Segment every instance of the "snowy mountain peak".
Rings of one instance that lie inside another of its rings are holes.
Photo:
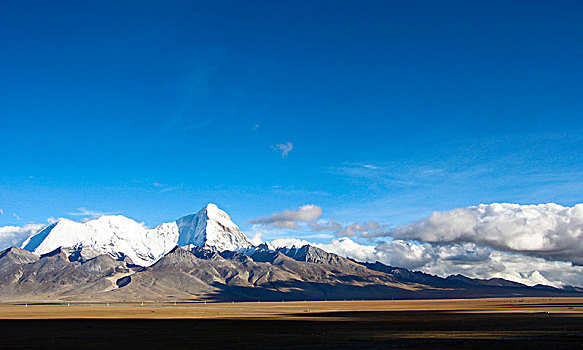
[[[75,248],[75,251],[86,250],[103,254],[107,254],[118,259],[128,257],[136,264],[144,266],[152,265],[176,246],[193,245],[216,251],[230,250],[237,251],[253,246],[247,238],[231,220],[226,213],[213,204],[209,204],[201,210],[197,214],[186,216],[173,222],[164,223],[154,228],[148,228],[143,224],[121,215],[107,215],[82,223],[66,219],[62,219],[55,223],[47,226],[24,242],[22,248],[38,255],[46,254],[61,247],[68,248]]]
[[[219,209],[217,205],[213,203],[208,203],[201,211],[205,210],[208,212],[220,212],[226,214],[225,212],[220,209]]]
[[[82,223],[66,219],[62,219],[57,222],[46,227],[36,234],[30,237],[23,243],[22,248],[38,255],[46,254],[60,247],[71,248],[77,250],[90,249],[102,254],[108,254],[115,258],[129,257],[135,263],[146,267],[164,255],[166,251],[173,248],[178,235],[176,231],[169,227],[162,225],[153,229],[149,229],[142,224],[121,215],[108,215]]]
[[[251,247],[251,243],[247,238],[231,220],[228,214],[220,209],[214,204],[210,203],[196,214],[192,215],[186,216],[176,221],[179,233],[178,246],[184,246],[190,244],[218,251],[228,250],[235,251]]]

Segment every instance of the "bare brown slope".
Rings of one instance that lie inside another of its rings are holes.
[[[362,264],[313,247],[305,247],[274,251],[260,248],[250,250],[245,254],[227,251],[218,253],[196,247],[188,249],[177,247],[156,263],[148,268],[136,267],[128,261],[117,261],[106,255],[102,255],[89,259],[78,259],[74,253],[60,249],[39,258],[18,248],[12,248],[0,253],[0,301],[62,301],[184,301],[188,300],[231,301],[332,300],[355,299],[393,299],[502,297],[521,296],[581,296],[576,290],[564,291],[548,287],[531,287],[503,280],[489,281],[469,279],[462,276],[451,276],[446,279],[378,264]]]

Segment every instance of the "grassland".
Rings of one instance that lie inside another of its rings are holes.
[[[583,298],[523,298],[517,299],[429,300],[407,301],[334,301],[267,303],[205,303],[107,304],[6,304],[0,305],[0,348],[95,348],[112,347],[236,349],[247,348],[269,349],[324,348],[337,349],[416,348],[510,348],[527,347],[536,349],[563,348],[583,349]]]

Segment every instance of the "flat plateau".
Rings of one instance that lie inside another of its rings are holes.
[[[313,320],[338,319],[337,313],[344,315],[351,312],[395,312],[416,311],[458,313],[547,313],[583,316],[583,298],[512,298],[413,300],[384,300],[308,301],[260,302],[211,303],[195,302],[161,303],[94,303],[90,302],[62,303],[30,303],[0,304],[0,319],[81,319],[85,318],[128,319],[226,319],[232,318],[289,319],[307,318]],[[342,319],[351,319],[347,315]]]
[[[583,298],[499,298],[495,299],[348,301],[326,301],[211,303],[141,303],[119,304],[109,303],[41,304],[0,304],[1,348],[73,348],[81,346],[85,348],[123,347],[158,348],[253,349],[367,349],[387,348],[428,349],[462,348],[467,349],[496,347],[500,349],[526,347],[533,349],[562,348],[581,348],[583,344]]]

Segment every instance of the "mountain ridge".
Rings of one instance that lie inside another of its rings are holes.
[[[226,213],[213,204],[208,204],[196,214],[185,216],[173,222],[161,224],[152,229],[122,216],[106,216],[83,223],[65,220],[47,226],[24,242],[22,248],[12,247],[0,252],[0,300],[92,300],[125,301],[149,300],[216,301],[372,299],[468,298],[485,297],[539,296],[582,296],[583,289],[579,287],[560,289],[548,286],[530,286],[502,279],[481,280],[458,275],[440,277],[380,263],[361,262],[334,254],[310,245],[274,248],[268,244],[254,246]]]
[[[191,244],[217,250],[238,250],[252,247],[251,243],[232,221],[228,215],[211,202],[195,214],[185,216],[172,222],[163,223],[153,228],[148,228],[144,225],[122,215],[105,215],[95,219],[80,223],[67,219],[62,219],[57,222],[47,226],[24,241],[21,247],[38,255],[46,254],[60,247],[78,251],[90,249],[100,253],[108,254],[114,258],[121,259],[128,257],[136,264],[143,266],[149,266],[155,263],[177,245],[181,246]]]
[[[74,260],[64,249],[58,248],[53,252],[39,257],[20,248],[12,247],[0,252],[0,300],[13,302],[20,301],[103,301],[132,302],[141,301],[251,301],[373,299],[412,299],[549,296],[582,296],[582,289],[575,287],[563,290],[548,286],[529,286],[499,279],[483,280],[457,276],[444,278],[384,265],[387,271],[400,271],[396,273],[378,271],[381,265],[375,265],[376,269],[367,268],[366,263],[360,263],[325,252],[318,248],[306,246],[295,249],[303,251],[315,250],[329,259],[307,262],[306,257],[296,251],[274,251],[258,247],[245,253],[229,251],[215,251],[201,247],[177,246],[150,267],[135,266],[126,260],[116,260],[106,253],[86,260]],[[403,278],[406,272],[418,278]]]

